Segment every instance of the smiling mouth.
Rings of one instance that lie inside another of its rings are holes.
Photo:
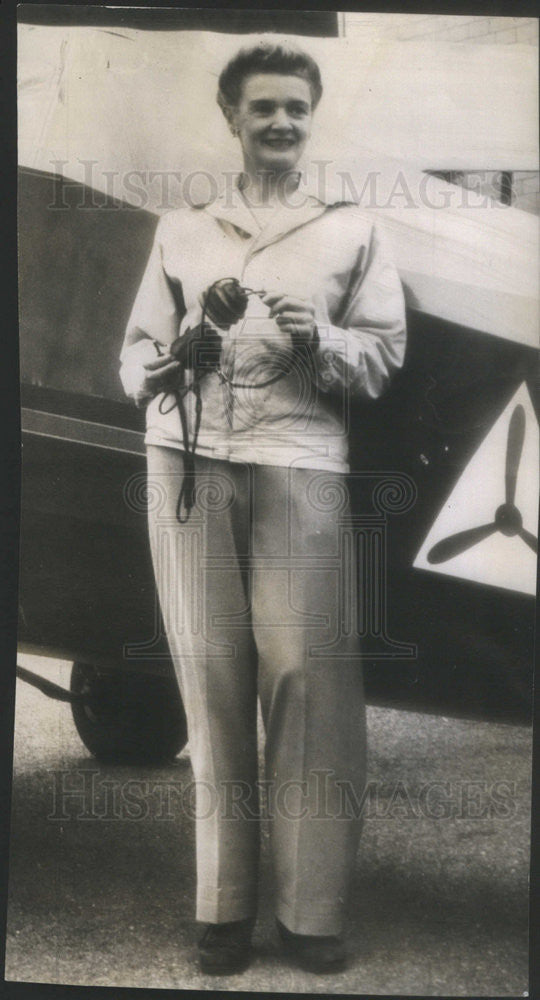
[[[295,139],[272,139],[268,138],[263,140],[264,144],[273,148],[281,150],[287,149],[292,147],[295,143]]]

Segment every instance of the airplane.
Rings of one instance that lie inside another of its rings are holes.
[[[538,391],[537,384],[536,219],[515,207],[455,206],[457,188],[438,178],[436,190],[450,208],[386,206],[379,212],[395,251],[407,302],[408,346],[405,364],[384,398],[351,408],[351,490],[355,543],[361,556],[355,626],[360,636],[367,697],[369,703],[443,715],[525,724],[531,720],[538,508]],[[69,703],[82,742],[98,759],[162,761],[173,758],[187,743],[186,723],[158,608],[146,531],[144,414],[125,398],[117,373],[124,328],[148,256],[159,211],[151,202],[145,205],[50,167],[25,122],[23,103],[20,128],[22,160],[19,176],[19,255],[22,463],[19,649],[73,662],[70,691],[19,666],[18,677]],[[410,190],[422,187],[426,172],[389,159],[380,176],[395,179],[397,167]],[[48,95],[52,115],[61,113],[58,94]],[[361,180],[363,167],[352,157],[350,171]]]

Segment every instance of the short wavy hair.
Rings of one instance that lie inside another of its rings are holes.
[[[219,77],[217,100],[222,110],[228,107],[236,107],[241,99],[242,86],[245,79],[251,75],[263,73],[271,74],[294,75],[306,80],[310,87],[312,98],[312,108],[316,107],[321,97],[323,89],[319,67],[313,58],[305,52],[293,45],[281,43],[277,44],[265,41],[252,47],[240,49],[224,68]]]

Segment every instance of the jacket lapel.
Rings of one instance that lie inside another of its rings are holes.
[[[278,241],[285,236],[321,215],[326,211],[328,205],[311,198],[305,198],[305,204],[300,198],[297,207],[283,205],[270,220],[264,230],[260,231],[251,248],[252,252],[257,252],[265,247]]]
[[[259,232],[258,227],[239,191],[234,187],[229,191],[221,192],[214,201],[204,205],[204,210],[217,219],[226,222],[245,233],[253,237]]]

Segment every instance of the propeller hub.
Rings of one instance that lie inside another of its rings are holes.
[[[522,527],[522,517],[518,509],[512,504],[505,503],[499,506],[495,514],[495,523],[499,531],[506,536],[510,537],[518,534]]]

